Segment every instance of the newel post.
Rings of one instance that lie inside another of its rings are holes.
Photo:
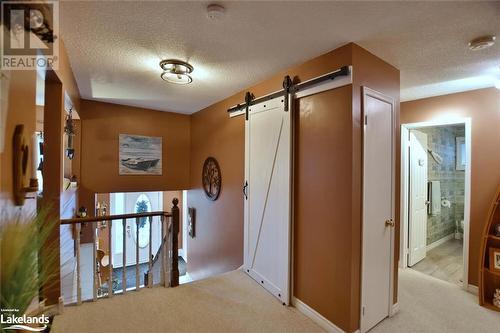
[[[179,216],[180,216],[179,211],[179,207],[177,206],[179,201],[176,197],[172,201],[172,205],[173,203],[171,214],[172,212],[172,263],[171,272],[170,279],[171,277],[170,286],[174,287],[179,285],[179,280],[178,257],[178,245],[179,223],[180,225]]]

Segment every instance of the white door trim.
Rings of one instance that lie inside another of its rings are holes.
[[[465,128],[466,159],[465,176],[464,205],[464,224],[463,247],[463,289],[468,291],[469,252],[470,218],[471,177],[471,141],[472,135],[471,118],[467,117],[461,117],[452,119],[439,119],[426,122],[401,124],[401,181],[400,185],[401,189],[401,200],[400,204],[401,210],[401,214],[400,218],[401,222],[400,234],[401,238],[400,243],[400,262],[399,267],[404,269],[407,268],[408,228],[408,195],[407,197],[408,187],[407,180],[409,176],[407,171],[408,169],[408,141],[407,139],[409,130],[424,127],[455,125],[463,124]]]
[[[395,120],[394,99],[386,95],[364,86],[362,88],[363,108],[366,104],[366,97],[369,96],[389,103],[392,107],[391,111],[392,125],[392,191],[391,195],[392,207],[392,218],[395,219],[395,153],[396,149],[395,140],[395,127],[396,123]],[[395,228],[391,227],[390,244],[390,268],[389,291],[389,307],[388,312],[390,318],[397,312],[397,307],[395,307],[393,303],[394,295],[394,269],[395,257],[394,259],[395,251]],[[363,288],[361,288],[360,297],[360,331],[361,331],[363,316]],[[363,278],[364,274],[363,269],[363,258],[361,258],[361,287],[363,284]],[[366,137],[363,133],[363,160],[365,159],[365,143]],[[363,125],[363,131],[364,133],[366,127]],[[363,215],[362,227],[364,223],[364,217]],[[362,245],[361,254],[363,251],[363,240]],[[364,192],[364,181],[363,183],[363,194]],[[363,116],[365,116],[365,113],[363,109]],[[364,164],[363,169],[364,171]]]

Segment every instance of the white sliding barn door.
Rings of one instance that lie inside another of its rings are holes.
[[[408,266],[412,266],[422,260],[426,257],[427,235],[427,206],[428,160],[426,148],[427,146],[427,134],[413,130],[410,133],[410,159],[409,164],[410,168],[409,175],[410,187],[409,200],[409,245]]]
[[[283,98],[277,98],[250,107],[245,129],[245,178],[247,183],[245,203],[244,258],[244,270],[261,285],[284,303],[289,305],[290,267],[290,232],[291,158],[291,111],[284,112]]]
[[[363,92],[364,100],[363,107],[365,116],[364,139],[363,195],[362,256],[362,284],[361,333],[366,332],[388,316],[392,305],[393,253],[394,219],[394,194],[394,161],[393,157],[394,147],[393,132],[394,128],[393,109],[393,99],[364,87]]]

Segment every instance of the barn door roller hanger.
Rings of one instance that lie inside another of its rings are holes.
[[[248,114],[250,106],[271,100],[278,97],[285,97],[284,100],[285,105],[284,110],[285,112],[289,111],[289,96],[296,94],[304,90],[328,81],[332,81],[339,77],[350,76],[352,71],[351,66],[344,66],[339,69],[330,73],[299,83],[294,84],[290,76],[285,76],[282,85],[283,89],[261,97],[257,98],[250,92],[246,92],[245,97],[245,102],[232,107],[227,110],[230,116],[232,117],[244,114],[247,121],[248,119]]]

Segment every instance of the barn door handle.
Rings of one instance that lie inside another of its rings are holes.
[[[248,198],[247,191],[248,187],[248,183],[249,182],[245,181],[245,185],[243,187],[243,193],[245,197],[246,201]]]

